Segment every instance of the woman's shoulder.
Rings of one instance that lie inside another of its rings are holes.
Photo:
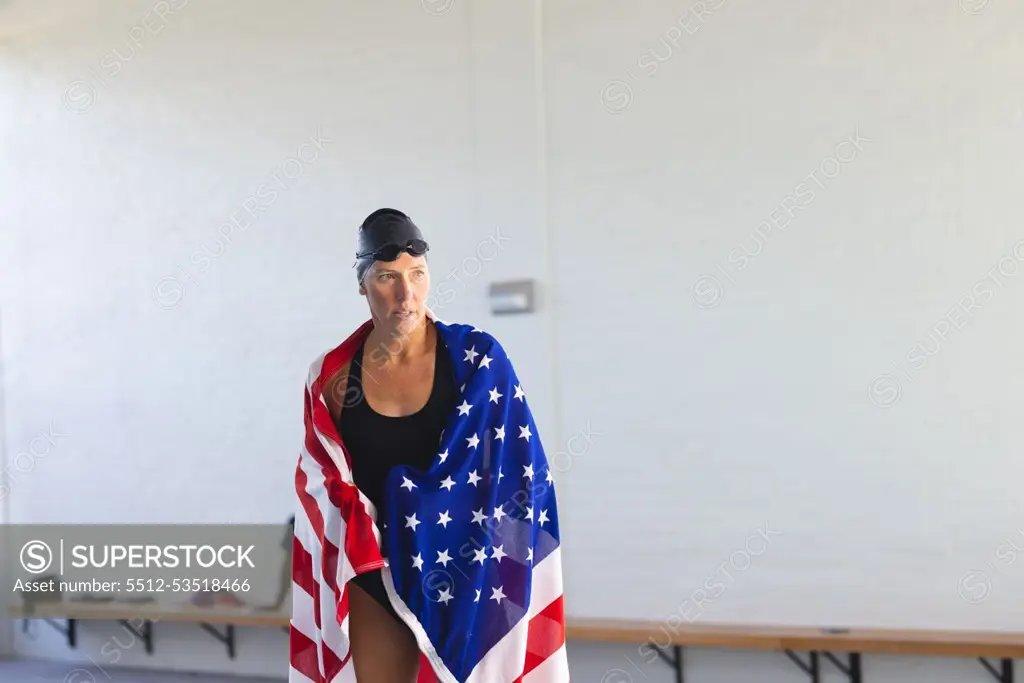
[[[477,365],[484,357],[492,361],[511,362],[503,345],[494,334],[480,327],[469,323],[445,322],[435,321],[441,338],[456,361],[464,359]]]
[[[435,319],[435,324],[441,334],[442,340],[450,346],[455,345],[456,348],[475,346],[478,351],[483,347],[492,348],[503,351],[501,343],[492,333],[473,324],[456,322],[443,322]]]
[[[368,331],[372,328],[372,320],[368,320],[341,341],[321,350],[312,360],[308,366],[307,385],[312,386],[318,382],[323,382],[343,368],[348,369],[353,358],[359,355],[366,340]]]

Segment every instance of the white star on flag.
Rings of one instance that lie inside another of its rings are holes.
[[[468,415],[469,411],[473,406],[464,399],[462,403],[458,408],[459,412],[459,415]]]
[[[487,516],[483,514],[483,507],[481,509],[473,512],[473,518],[472,522],[479,523],[482,528],[483,522],[487,520]]]
[[[508,597],[503,593],[503,586],[499,586],[496,588],[492,588],[492,595],[490,599],[493,599],[497,601],[500,606],[501,599]]]
[[[481,549],[476,549],[478,550],[474,550],[474,557],[472,562],[480,562],[480,565],[484,563],[485,559],[487,559],[486,551]]]
[[[447,510],[439,514],[439,520],[437,523],[445,527],[446,529],[448,523],[452,521],[451,517],[449,516],[449,512]]]
[[[436,562],[446,567],[448,562],[452,561],[452,558],[448,554],[447,548],[442,552],[438,550],[438,558]]]
[[[504,511],[502,505],[499,505],[495,510],[493,514],[494,519],[500,522],[503,517],[508,515]]]
[[[500,545],[493,548],[492,551],[493,551],[492,558],[497,560],[500,562],[501,559],[507,555],[503,550],[503,545]]]
[[[521,386],[522,385],[515,385],[515,393],[514,398],[518,399],[522,401],[525,397],[525,394]]]
[[[468,483],[476,486],[478,482],[483,479],[477,473],[475,469],[469,473],[469,478]]]
[[[504,426],[494,428],[496,433],[495,439],[503,441],[505,437],[505,430]]]
[[[471,437],[467,438],[468,446],[470,448],[476,448],[479,443],[479,438],[475,432]]]
[[[442,481],[440,487],[450,491],[450,490],[455,484],[450,475],[446,479]]]
[[[441,589],[439,592],[438,602],[441,602],[445,604],[449,601],[453,599],[453,597],[448,589]]]
[[[498,391],[496,386],[494,389],[490,390],[489,395],[490,393],[490,401],[492,401],[496,404],[498,403],[498,399],[504,395],[499,392]]]
[[[546,522],[550,521],[547,516],[547,512],[546,509],[542,509],[539,517],[537,521],[540,526],[543,526]]]
[[[489,368],[489,364],[494,360],[490,358],[485,354],[481,360],[479,367],[484,368]]]
[[[519,438],[525,438],[528,442],[531,435],[532,435],[528,424],[520,427],[521,434],[520,432]]]
[[[401,485],[402,488],[406,488],[410,491],[417,486],[409,479],[403,476],[403,482]]]
[[[524,465],[524,472],[523,476],[530,479],[532,481],[534,476],[533,465]]]
[[[413,567],[421,570],[423,565],[423,560],[420,553],[413,557]]]
[[[448,449],[444,449],[446,450],[444,451],[439,454],[441,464],[445,462],[449,454]]]
[[[464,360],[472,363],[475,361],[475,357],[480,354],[475,351],[475,345],[468,350],[464,350],[466,354]]]
[[[416,526],[421,523],[416,518],[415,512],[413,515],[405,517],[407,523],[405,528],[412,528],[415,530]]]

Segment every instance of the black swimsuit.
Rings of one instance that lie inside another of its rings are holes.
[[[353,405],[343,407],[337,428],[351,459],[354,481],[380,512],[385,504],[384,483],[391,468],[398,465],[407,465],[426,471],[438,453],[441,433],[458,399],[459,392],[452,360],[440,334],[436,333],[434,380],[430,396],[425,406],[414,414],[398,417],[381,415],[372,409],[364,398]],[[380,569],[358,575],[353,581],[365,590],[396,618],[381,579]],[[345,395],[364,397],[362,382],[365,340],[352,360],[347,387],[355,387],[355,393]],[[374,363],[366,363],[369,381],[373,381]]]

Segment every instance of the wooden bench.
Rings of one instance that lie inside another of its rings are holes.
[[[567,623],[567,638],[585,641],[647,644],[662,659],[674,669],[677,683],[683,682],[683,647],[697,647],[779,651],[784,653],[816,683],[821,679],[821,658],[827,659],[853,683],[862,683],[864,679],[861,658],[864,653],[931,656],[974,657],[1001,683],[1014,683],[1014,659],[1024,657],[1024,633],[973,631],[820,628],[700,624],[684,624],[672,626],[665,622],[594,619],[573,619]],[[797,651],[810,653],[807,661],[796,655]],[[846,653],[846,662],[842,661],[833,653]],[[988,658],[1000,659],[998,668],[989,662]]]
[[[779,651],[787,656],[815,683],[821,683],[822,659],[827,660],[846,676],[850,683],[863,683],[862,654],[974,657],[1001,683],[1014,683],[1014,659],[1024,658],[1024,633],[970,631],[818,628],[707,624],[671,624],[661,621],[569,618],[567,622],[567,640],[637,644],[639,652],[645,648],[673,668],[677,683],[684,682],[684,647],[692,647]],[[196,623],[227,645],[229,656],[235,657],[235,626],[278,627],[288,631],[290,615],[280,609],[175,607],[135,605],[122,603],[82,604],[65,602],[57,604],[37,604],[31,612],[13,606],[9,614],[14,618],[45,620],[66,635],[70,647],[76,647],[76,622],[83,620],[115,620],[143,640],[148,654],[153,652],[153,625],[158,622]],[[226,633],[216,630],[214,624],[226,626]],[[808,653],[806,659],[796,653]],[[997,667],[989,659],[999,660]],[[56,620],[66,620],[64,627]],[[639,669],[628,656],[626,660]],[[836,653],[844,654],[845,662]]]
[[[280,627],[287,631],[291,616],[279,608],[267,609],[218,606],[213,607],[142,605],[123,603],[79,603],[66,601],[58,603],[37,603],[30,611],[21,606],[12,606],[8,612],[10,617],[23,619],[23,630],[27,629],[29,619],[42,619],[66,636],[69,647],[77,647],[77,622],[91,620],[116,621],[144,642],[147,654],[153,653],[153,625],[158,622],[194,623],[198,625],[226,646],[229,657],[235,658],[235,626]],[[217,625],[224,626],[224,632],[219,631]]]

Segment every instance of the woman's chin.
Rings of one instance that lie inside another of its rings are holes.
[[[420,317],[415,314],[409,314],[411,315],[399,316],[395,316],[395,331],[400,334],[409,334],[418,328],[420,324]]]

